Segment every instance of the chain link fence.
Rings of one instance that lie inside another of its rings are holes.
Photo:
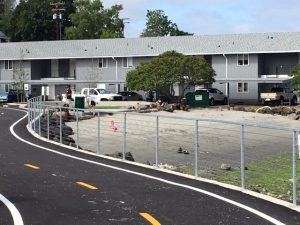
[[[297,172],[300,172],[300,168],[297,164],[298,154],[298,146],[297,142],[299,130],[295,128],[247,123],[223,121],[211,119],[178,117],[162,115],[151,113],[146,114],[140,113],[97,110],[94,116],[86,109],[68,108],[43,102],[41,97],[31,98],[28,104],[28,125],[35,132],[41,136],[50,140],[100,155],[105,155],[146,164],[200,177],[219,181],[231,184],[291,202],[294,206],[299,205],[300,192]]]

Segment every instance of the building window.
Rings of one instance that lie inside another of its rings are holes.
[[[12,70],[13,68],[13,61],[11,60],[5,60],[5,70]]]
[[[247,93],[249,91],[248,88],[248,83],[238,83],[238,88],[237,86],[238,91],[237,89],[238,93]]]
[[[133,67],[133,58],[131,57],[126,57],[122,58],[122,67],[125,68],[129,68]]]
[[[238,54],[237,57],[237,64],[240,66],[248,66],[249,64],[249,54]]]
[[[99,58],[98,61],[98,67],[101,68],[108,68],[108,58]]]

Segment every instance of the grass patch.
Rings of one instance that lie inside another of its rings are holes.
[[[196,174],[195,173],[195,168],[193,164],[187,163],[188,164],[177,166],[179,167],[176,167],[175,171],[178,172],[185,174],[192,175]]]
[[[285,200],[291,201],[292,197],[292,159],[290,154],[281,154],[274,156],[265,158],[257,162],[251,162],[246,165],[247,169],[245,173],[246,188],[251,190]],[[240,170],[241,169],[237,168],[230,171],[219,171],[215,179],[222,182],[235,185],[240,187]],[[299,196],[300,191],[299,186],[300,166],[297,165],[297,173],[298,177],[297,182],[298,183],[297,197],[299,200],[300,194]],[[298,164],[300,163],[298,160]]]

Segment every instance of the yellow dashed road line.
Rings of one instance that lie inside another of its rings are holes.
[[[149,214],[147,213],[138,213],[153,225],[161,225],[158,221]]]
[[[34,169],[38,170],[39,169],[41,168],[36,166],[35,166],[31,164],[24,164],[24,166]]]
[[[85,187],[90,189],[93,190],[97,190],[98,188],[89,184],[82,182],[75,182],[78,184]]]

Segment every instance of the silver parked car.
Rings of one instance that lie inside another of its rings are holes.
[[[7,102],[8,100],[8,93],[6,92],[1,92],[0,95],[0,102]]]
[[[211,106],[215,105],[216,102],[220,103],[225,105],[226,104],[228,103],[228,99],[226,95],[224,95],[224,93],[219,90],[215,88],[202,88],[198,90],[203,90],[209,92],[209,103]]]

